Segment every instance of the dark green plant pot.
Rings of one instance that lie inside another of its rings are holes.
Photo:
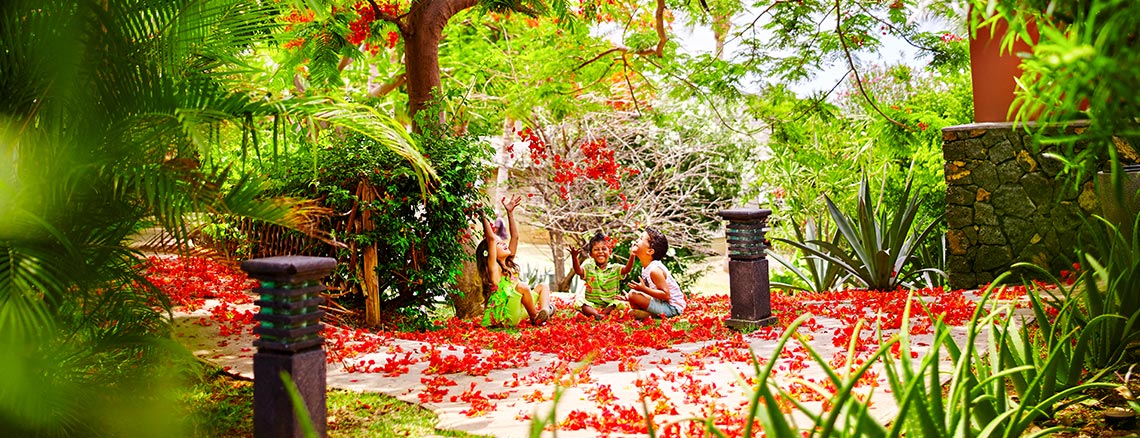
[[[1120,229],[1126,236],[1130,235],[1137,217],[1140,212],[1140,165],[1128,165],[1123,168],[1124,172],[1122,179],[1123,188],[1121,193],[1122,197],[1118,197],[1116,190],[1112,187],[1111,173],[1103,170],[1097,174],[1097,191],[1103,217]]]

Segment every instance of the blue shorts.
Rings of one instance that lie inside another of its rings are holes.
[[[680,312],[672,305],[668,302],[650,296],[651,300],[646,310],[646,311],[652,314],[664,317],[674,317],[680,315]]]

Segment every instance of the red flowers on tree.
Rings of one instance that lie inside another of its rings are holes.
[[[350,33],[347,40],[356,47],[365,41],[372,33],[371,27],[372,23],[376,19],[375,12],[371,6],[366,2],[356,3],[354,8],[359,16],[357,19],[349,23]]]
[[[580,177],[592,180],[604,182],[609,189],[619,192],[622,208],[628,210],[630,207],[626,195],[620,192],[622,188],[621,181],[625,178],[638,175],[638,170],[625,167],[617,162],[615,151],[608,146],[606,137],[585,142],[578,147],[584,158],[582,162],[576,163],[558,154],[554,154],[551,160],[551,166],[554,171],[552,181],[559,185],[560,195],[565,199],[569,196],[570,188]],[[517,133],[522,140],[527,142],[532,162],[536,165],[541,165],[548,159],[547,144],[528,127],[527,128]],[[513,158],[513,144],[507,149]]]

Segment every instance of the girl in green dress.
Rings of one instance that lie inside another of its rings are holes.
[[[510,234],[507,241],[497,235],[488,219],[483,218],[484,239],[476,247],[476,262],[482,281],[485,311],[482,326],[516,326],[525,318],[529,318],[532,325],[541,326],[548,321],[554,310],[549,291],[545,284],[539,284],[532,291],[527,284],[519,280],[519,267],[514,260],[518,245],[518,228],[513,213],[523,198],[517,195],[508,202],[504,198],[502,201],[507,213]]]

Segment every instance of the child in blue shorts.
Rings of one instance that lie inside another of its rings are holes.
[[[663,317],[671,317],[680,315],[686,307],[685,297],[678,284],[661,261],[668,250],[668,243],[663,233],[648,227],[639,240],[631,246],[631,258],[636,257],[643,266],[640,283],[630,283],[630,292],[626,298],[637,317],[646,319],[650,316]]]

